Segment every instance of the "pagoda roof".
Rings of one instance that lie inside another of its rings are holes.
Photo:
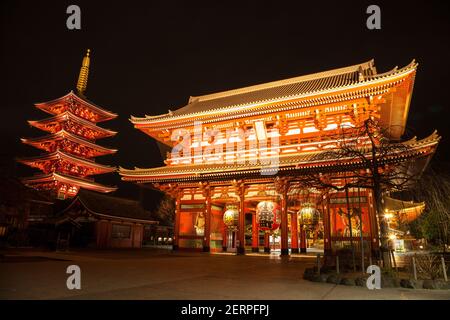
[[[147,169],[135,168],[134,170],[119,168],[119,172],[123,180],[128,181],[157,183],[202,181],[209,180],[227,180],[241,178],[248,178],[254,176],[262,176],[262,172],[266,171],[269,175],[272,169],[265,163],[275,163],[270,161],[270,157],[264,161],[259,160],[254,164],[245,163],[231,164],[197,164],[175,165]],[[300,174],[320,171],[321,172],[338,172],[350,167],[363,167],[364,165],[361,159],[350,157],[341,157],[338,159],[331,159],[328,157],[320,157],[320,153],[325,153],[325,151],[319,151],[315,152],[307,152],[290,155],[279,155],[278,160],[278,170],[277,175],[289,175],[295,172]],[[389,161],[393,163],[416,157],[428,156],[433,153],[440,139],[435,131],[430,136],[421,140],[413,139],[403,142],[409,148],[406,152],[402,150],[389,157]],[[369,158],[370,156],[370,150],[366,150]]]
[[[85,97],[79,95],[72,91],[63,96],[50,101],[35,103],[36,107],[46,112],[54,115],[66,111],[66,110],[59,112],[54,112],[50,107],[61,103],[62,102],[66,102],[68,98],[72,98],[90,109],[95,113],[99,115],[99,120],[96,122],[100,122],[116,118],[118,115],[97,105],[90,101]]]
[[[117,132],[104,128],[100,127],[89,121],[77,116],[68,110],[64,112],[44,119],[38,120],[33,120],[27,121],[30,125],[43,130],[50,132],[49,130],[45,130],[45,126],[42,125],[53,123],[65,121],[70,120],[87,127],[97,132],[102,133],[102,137],[112,136],[118,133]]]
[[[149,224],[158,224],[159,222],[152,219],[152,215],[150,211],[145,210],[138,201],[116,197],[95,192],[81,189],[77,195],[72,201],[60,214],[63,214],[70,210],[78,201],[85,209],[95,216],[102,218],[109,218]]]
[[[35,167],[40,167],[33,164],[37,163],[49,161],[56,161],[61,160],[66,161],[70,163],[76,164],[80,164],[89,168],[96,169],[102,173],[112,172],[116,170],[116,167],[100,164],[88,159],[78,157],[74,155],[69,154],[60,150],[58,150],[55,152],[32,157],[20,158],[17,159],[18,162]]]
[[[40,174],[33,176],[29,177],[21,178],[22,183],[23,183],[27,186],[32,187],[39,184],[51,182],[55,181],[77,186],[86,189],[106,193],[116,191],[117,187],[106,186],[95,182],[93,180],[77,177],[67,175],[53,172],[48,174]]]
[[[50,205],[54,204],[54,201],[48,194],[40,192],[32,188],[25,186],[21,181],[21,180],[15,177],[2,176],[0,180],[0,194],[2,195],[0,199],[0,206],[3,205],[8,207],[11,206],[18,207],[29,201],[34,202]]]
[[[111,154],[117,152],[117,149],[111,149],[95,144],[62,129],[56,133],[34,138],[22,138],[21,141],[26,144],[32,145],[36,145],[43,142],[49,142],[62,139],[67,139],[71,141],[98,151],[102,154]]]
[[[418,64],[414,61],[401,69],[395,68],[385,73],[379,74],[376,70],[373,59],[367,62],[347,67],[261,84],[202,96],[190,97],[188,104],[180,109],[160,115],[140,117],[131,116],[130,121],[138,128],[160,128],[169,127],[169,123],[175,127],[177,122],[197,120],[201,118],[214,121],[238,118],[245,114],[252,116],[277,111],[281,111],[340,101],[351,98],[372,95],[387,91],[386,82],[392,86],[410,74],[414,74]],[[292,100],[298,100],[294,105],[288,102]],[[275,111],[273,104],[277,104]]]

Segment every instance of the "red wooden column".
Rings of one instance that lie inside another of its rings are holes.
[[[225,225],[223,225],[222,235],[223,239],[222,242],[222,251],[225,252],[227,251],[228,243],[228,227]]]
[[[288,197],[287,195],[289,187],[289,181],[282,179],[276,179],[275,183],[277,191],[279,192],[281,199],[281,255],[289,255],[288,240],[288,220],[287,216],[288,206]]]
[[[291,253],[299,253],[298,238],[298,225],[297,212],[293,212],[292,214],[291,212]]]
[[[242,182],[238,185],[239,201],[240,199],[239,210],[239,217],[238,234],[238,238],[239,244],[237,247],[237,253],[240,254],[245,254],[245,206],[244,202],[245,192],[245,186]]]
[[[330,214],[329,201],[329,197],[325,195],[324,194],[323,199],[322,205],[324,232],[324,255],[327,256],[331,256],[332,254],[331,233],[331,223]]]
[[[256,219],[256,213],[255,213],[253,214],[252,215],[252,252],[259,252],[259,231]]]
[[[266,253],[270,253],[271,249],[270,248],[270,236],[269,232],[265,232],[264,235],[264,252]]]
[[[305,253],[307,252],[306,247],[307,249],[306,238],[306,231],[303,224],[301,224],[300,227],[300,251],[301,253]]]
[[[175,205],[176,203],[175,210],[175,220],[174,227],[173,246],[173,250],[175,250],[175,251],[179,249],[179,231],[180,223],[181,203],[181,198],[183,193],[182,190],[179,190],[175,192]]]
[[[209,186],[207,186],[205,192],[206,201],[205,218],[205,228],[203,242],[203,252],[209,252],[210,250],[210,240],[211,212],[211,194]]]

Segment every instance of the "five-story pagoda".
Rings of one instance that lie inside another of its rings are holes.
[[[18,161],[29,166],[40,169],[43,173],[21,179],[23,183],[28,186],[40,190],[46,190],[51,192],[57,197],[63,199],[75,196],[81,188],[106,193],[115,191],[116,187],[105,186],[94,181],[91,176],[116,171],[115,167],[99,164],[94,161],[95,157],[114,153],[118,150],[101,147],[94,142],[98,139],[113,136],[116,132],[97,126],[97,123],[115,118],[117,115],[94,104],[85,98],[90,62],[90,51],[89,48],[83,60],[77,85],[77,94],[72,91],[62,97],[51,101],[35,104],[36,107],[52,116],[38,121],[28,121],[30,125],[49,134],[39,137],[21,139],[23,143],[30,145],[44,151],[42,155],[26,158],[20,158]]]

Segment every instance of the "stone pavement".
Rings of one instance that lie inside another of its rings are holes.
[[[182,253],[145,248],[138,250],[91,250],[64,252],[44,252],[33,250],[10,250],[0,253],[4,255],[0,260],[0,299],[220,299],[243,299],[247,300],[270,299],[326,299],[415,299],[450,300],[450,291],[432,290],[415,290],[399,288],[391,288],[372,291],[361,287],[349,287],[324,283],[314,283],[301,279],[305,268],[313,265],[315,256],[305,256],[282,258],[274,255],[268,256],[242,256],[200,253]],[[66,267],[72,264],[80,265],[81,271],[81,290],[68,290],[66,286]]]

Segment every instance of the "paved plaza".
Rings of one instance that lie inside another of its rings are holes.
[[[96,251],[92,250],[61,252],[47,252],[32,250],[11,250],[0,252],[0,299],[220,299],[244,299],[248,300],[271,299],[317,299],[322,300],[339,299],[415,299],[450,300],[450,290],[415,290],[399,288],[390,288],[372,291],[365,288],[311,282],[301,279],[305,268],[313,265],[315,259],[314,255],[282,258],[276,255],[253,255],[241,256],[218,254],[173,252],[168,250],[143,248],[139,250]],[[68,290],[66,286],[67,275],[66,268],[70,265],[78,265],[81,269],[81,290]]]

